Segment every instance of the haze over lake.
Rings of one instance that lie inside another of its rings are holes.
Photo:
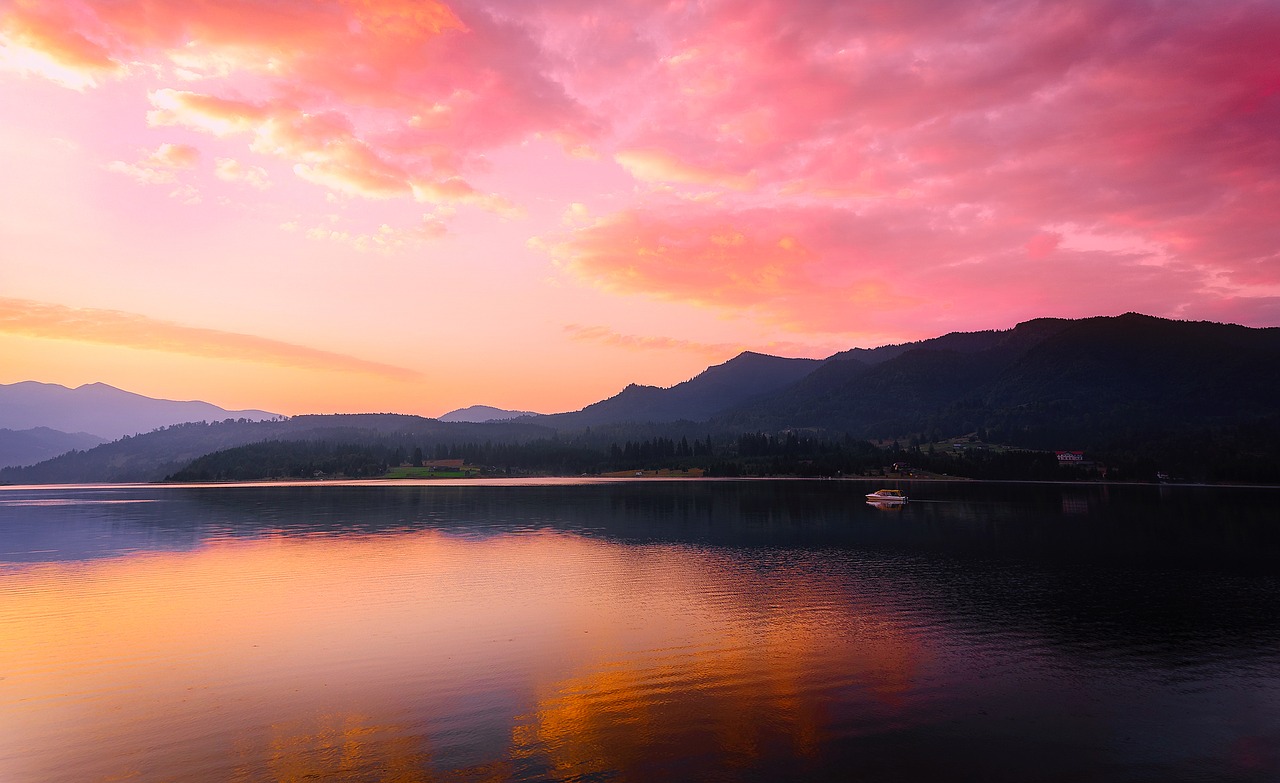
[[[1280,536],[1277,489],[935,482],[898,484],[912,499],[899,510],[868,507],[862,495],[880,486],[856,481],[557,482],[0,488],[0,781],[515,780],[720,780],[1269,781],[1280,776]]]

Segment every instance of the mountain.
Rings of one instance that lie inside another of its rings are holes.
[[[399,414],[343,414],[335,415],[302,415],[286,419],[255,421],[244,419],[176,424],[139,435],[129,436],[83,451],[71,452],[32,466],[0,468],[0,483],[155,482],[178,471],[201,456],[222,450],[267,441],[308,441],[353,445],[387,445],[410,451],[443,443],[486,442],[496,443],[521,442],[554,435],[553,431],[530,423],[502,422],[479,424],[442,422],[438,420]]]
[[[35,464],[72,450],[88,449],[103,443],[105,439],[86,433],[67,433],[45,427],[38,427],[24,430],[0,429],[0,468]]]
[[[955,332],[915,342],[889,345],[870,349],[856,348],[840,352],[829,357],[829,361],[855,360],[867,365],[876,365],[915,350],[951,351],[963,354],[972,354],[998,347],[1008,350],[1016,350],[1019,346],[1028,348],[1073,323],[1067,319],[1041,318],[1019,324],[1011,330],[990,330],[975,332]]]
[[[630,384],[616,395],[575,412],[554,414],[541,418],[538,422],[564,429],[630,422],[708,421],[716,414],[793,384],[812,372],[822,364],[821,360],[778,357],[747,351],[721,364],[710,367],[693,378],[668,388]]]
[[[275,418],[277,414],[256,410],[230,411],[206,402],[156,399],[129,392],[101,383],[86,384],[73,389],[60,385],[28,381],[12,384],[0,384],[0,427],[17,430],[45,427],[61,431],[90,433],[108,441],[174,424],[195,421],[220,421],[228,418],[256,420]]]
[[[534,412],[508,410],[482,405],[473,405],[468,407],[451,411],[439,417],[438,420],[444,422],[457,422],[480,423],[495,421],[504,421],[528,416],[533,417],[542,415]]]
[[[843,438],[932,442],[976,432],[983,441],[1040,450],[1083,449],[1105,461],[1129,466],[1130,475],[1154,475],[1157,465],[1176,474],[1269,481],[1280,472],[1280,329],[1168,320],[1130,313],[1078,320],[1036,319],[1005,330],[951,334],[915,343],[843,352],[823,361],[745,353],[668,389],[631,385],[617,395],[576,412],[481,423],[451,422],[389,414],[293,417],[287,420],[182,424],[71,453],[32,466],[0,469],[0,482],[28,483],[155,480],[171,475],[205,454],[268,441],[326,443],[336,448],[310,450],[336,455],[338,446],[369,446],[368,454],[464,445],[476,453],[505,444],[529,444],[543,466],[575,464],[583,451],[593,450],[619,462],[647,459],[644,449],[674,457],[732,460],[776,442],[850,443]],[[269,447],[255,457],[246,451],[222,455],[219,470],[231,476],[239,459],[262,460]]]
[[[844,353],[857,357],[830,361],[791,387],[720,415],[715,421],[722,426],[747,429],[814,428],[871,438],[946,437],[982,429],[995,431],[991,439],[1039,448],[1078,448],[1246,425],[1280,415],[1275,389],[1280,387],[1280,328],[1257,329],[1217,323],[1175,321],[1133,313],[1077,320],[1039,319],[1004,331],[954,334],[885,352]]]

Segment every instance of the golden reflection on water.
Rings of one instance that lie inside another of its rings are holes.
[[[0,781],[206,780],[500,780],[606,774],[641,779],[658,747],[712,755],[725,768],[751,764],[767,747],[801,758],[817,753],[832,727],[829,689],[863,692],[865,707],[892,715],[916,678],[923,654],[912,632],[829,575],[783,564],[767,569],[720,551],[672,545],[633,546],[549,532],[471,540],[425,531],[390,535],[297,536],[214,542],[191,552],[136,555],[112,560],[16,567],[0,573],[0,726]]]

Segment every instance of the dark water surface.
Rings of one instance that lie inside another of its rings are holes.
[[[504,781],[509,780],[1280,781],[1280,490],[1262,489],[903,482],[912,499],[903,509],[878,509],[862,500],[875,485],[851,481],[636,482],[341,486],[0,488],[0,781]]]

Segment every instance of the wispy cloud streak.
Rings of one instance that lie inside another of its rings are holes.
[[[73,308],[53,303],[11,298],[0,298],[0,332],[38,338],[84,342],[215,359],[246,361],[312,370],[358,373],[402,381],[416,380],[420,374],[409,369],[253,335],[187,326],[128,312],[90,308]]]

